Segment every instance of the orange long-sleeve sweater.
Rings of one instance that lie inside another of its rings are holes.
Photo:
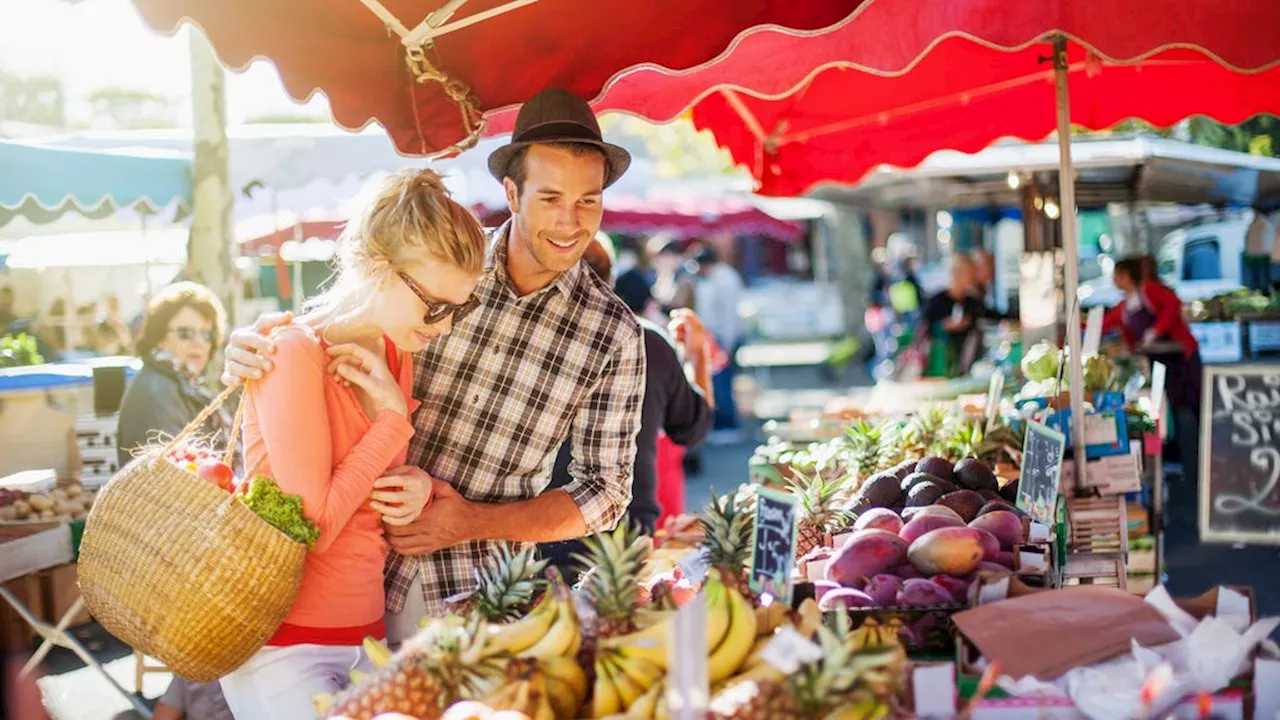
[[[385,636],[383,571],[387,550],[380,514],[370,507],[369,498],[375,481],[389,468],[403,464],[413,428],[406,416],[386,410],[369,419],[351,388],[344,387],[325,371],[328,360],[324,344],[314,333],[297,325],[277,333],[273,370],[248,387],[243,423],[246,465],[253,473],[273,477],[285,493],[302,496],[304,513],[320,528],[319,539],[307,558],[298,597],[280,630],[268,644],[276,646],[301,644],[358,645],[365,636]],[[384,339],[388,362],[407,398],[411,412],[418,404],[411,400],[412,372],[411,357]]]

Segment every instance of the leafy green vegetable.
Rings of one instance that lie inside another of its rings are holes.
[[[38,351],[36,338],[20,332],[17,336],[7,335],[0,337],[0,368],[18,367],[43,364],[45,361]]]
[[[1041,341],[1032,347],[1024,356],[1021,363],[1021,368],[1025,378],[1030,381],[1042,381],[1056,377],[1063,358],[1062,351],[1054,345],[1046,341]]]
[[[1094,354],[1084,357],[1083,371],[1085,392],[1107,391],[1113,389],[1113,381],[1116,375],[1116,365],[1110,356],[1099,354]]]
[[[244,505],[265,521],[296,542],[306,545],[309,550],[313,548],[320,535],[319,528],[304,516],[301,496],[284,494],[273,479],[263,476],[256,476],[250,482],[249,489],[246,494],[239,496]]]

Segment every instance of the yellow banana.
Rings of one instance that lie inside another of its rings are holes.
[[[665,682],[662,685],[662,693],[659,698],[653,716],[654,720],[671,720],[670,707],[666,699],[666,691]]]
[[[349,679],[351,684],[357,684],[363,681],[367,677],[367,673],[357,670],[351,670],[349,673]]]
[[[519,657],[542,658],[556,656],[563,656],[573,643],[574,637],[578,633],[576,619],[571,607],[564,602],[556,601],[555,620],[545,634],[535,643],[530,647],[518,654]]]
[[[622,711],[621,699],[618,692],[607,672],[607,666],[603,664],[597,664],[595,682],[594,680],[591,713],[591,718],[604,718]]]
[[[817,602],[812,598],[806,598],[797,609],[798,621],[794,627],[801,635],[807,638],[811,638],[823,622],[823,614],[819,608]]]
[[[544,674],[551,680],[558,682],[570,690],[574,712],[584,704],[589,689],[587,676],[582,667],[572,657],[564,656],[557,656],[540,660],[540,666]]]
[[[546,679],[543,675],[537,674],[529,681],[530,689],[529,703],[531,708],[525,712],[534,720],[556,720],[556,715],[550,703],[550,694],[547,686]]]
[[[785,623],[789,611],[786,605],[782,603],[776,602],[767,607],[757,607],[754,611],[757,621],[757,636],[768,636]]]
[[[313,704],[317,717],[327,717],[329,710],[333,707],[336,697],[330,693],[318,693],[312,697]]]
[[[873,697],[864,697],[858,700],[845,704],[833,710],[824,716],[823,720],[881,720],[889,715],[890,709],[886,704],[877,700]]]
[[[487,629],[489,646],[492,650],[516,655],[527,650],[546,634],[556,618],[554,611],[558,605],[549,592],[545,592],[538,603],[528,615],[514,622],[501,625],[490,625]]]
[[[371,637],[366,637],[362,644],[365,653],[373,667],[380,669],[388,667],[391,663],[392,659],[392,653],[386,644]]]
[[[667,648],[669,627],[673,622],[669,617],[666,621],[652,625],[646,628],[627,635],[601,639],[598,646],[602,651],[615,650],[624,655],[642,658],[664,669],[667,665]]]
[[[740,670],[748,670],[764,662],[763,655],[763,651],[773,639],[773,632],[768,635],[760,636],[758,635],[747,657],[744,661]]]
[[[619,669],[614,661],[614,657],[606,655],[598,659],[596,665],[597,673],[606,672],[610,677],[617,691],[621,706],[624,710],[630,707],[648,688],[641,686],[633,679]]]
[[[638,685],[642,691],[646,691],[659,681],[665,673],[664,669],[642,658],[620,656],[614,657],[614,669],[621,674],[625,675]]]
[[[655,716],[659,702],[665,689],[665,683],[657,682],[650,688],[628,708],[627,716],[636,720],[649,720]]]
[[[706,612],[707,616],[705,626],[706,630],[707,652],[711,653],[723,640],[730,624],[728,594],[730,590],[713,573],[704,586]]]
[[[558,720],[574,720],[577,716],[578,705],[574,691],[568,684],[548,674],[545,678],[548,702]]]
[[[723,641],[710,656],[707,663],[709,683],[716,683],[731,677],[738,669],[750,652],[756,637],[756,620],[753,608],[745,598],[735,590],[728,588],[728,594],[730,609],[730,618],[728,630]]]
[[[581,628],[577,622],[575,615],[574,630],[569,645],[561,655],[568,658],[576,658],[582,646],[583,638]]]
[[[772,664],[767,662],[762,662],[750,668],[741,671],[724,682],[721,689],[726,689],[742,682],[750,681],[779,680],[784,677],[784,673]]]

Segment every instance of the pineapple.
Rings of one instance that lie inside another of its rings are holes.
[[[789,482],[789,491],[798,496],[801,503],[801,517],[798,523],[795,552],[797,557],[803,557],[816,548],[821,546],[827,534],[841,529],[847,522],[848,517],[842,506],[847,503],[845,491],[851,479],[851,475],[829,480],[819,475],[802,478]]]
[[[587,553],[575,555],[575,559],[590,569],[582,576],[580,587],[590,600],[596,616],[584,634],[589,637],[610,637],[635,631],[635,616],[641,600],[641,590],[638,576],[652,550],[652,540],[646,536],[640,535],[625,518],[613,532],[603,532],[584,540]]]
[[[503,543],[491,565],[477,572],[477,589],[470,601],[475,611],[485,620],[492,623],[503,623],[510,622],[525,615],[548,584],[542,575],[550,561],[535,559],[536,545],[514,552],[509,544]]]
[[[399,713],[424,720],[433,720],[440,717],[448,706],[459,699],[474,697],[501,677],[502,667],[497,659],[483,657],[483,636],[478,618],[464,624],[460,618],[452,617],[434,621],[409,640],[393,658],[390,666],[370,674],[335,698],[328,710],[328,717],[340,717],[352,720],[369,720],[383,713]]]
[[[950,433],[954,418],[952,411],[945,406],[936,404],[925,407],[911,417],[903,434],[908,454],[915,457],[942,455],[946,444],[946,437]]]
[[[788,679],[773,680],[767,679],[741,682],[733,685],[714,696],[708,708],[708,717],[715,720],[803,720],[807,717],[793,693]]]
[[[747,574],[751,556],[754,531],[754,495],[742,493],[717,496],[713,489],[711,499],[704,509],[701,518],[705,535],[704,548],[707,554],[707,566],[719,570],[725,583],[735,587],[741,592],[748,592]]]
[[[856,474],[858,484],[888,465],[888,461],[898,453],[894,423],[889,422],[873,425],[861,420],[846,428],[845,444],[845,454],[847,458],[847,470]]]

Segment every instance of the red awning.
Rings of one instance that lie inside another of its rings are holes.
[[[481,113],[521,103],[544,88],[559,86],[591,98],[614,74],[646,61],[670,68],[689,68],[710,60],[750,27],[767,24],[804,30],[828,27],[853,12],[860,0],[476,0],[133,0],[147,22],[160,31],[172,31],[184,21],[198,23],[225,64],[239,69],[260,56],[274,61],[291,96],[302,100],[318,89],[327,95],[337,124],[353,130],[374,119],[384,125],[401,153],[419,155],[444,151],[479,137]]]
[[[748,33],[717,59],[687,72],[648,66],[621,75],[593,104],[598,111],[621,110],[664,122],[691,108],[696,125],[712,131],[738,162],[753,170],[764,195],[795,195],[822,181],[854,182],[879,163],[910,167],[933,151],[946,148],[977,150],[1006,135],[1039,140],[1055,129],[1051,37],[1070,40],[1071,122],[1100,130],[1130,116],[1167,126],[1197,112],[1235,123],[1259,112],[1277,112],[1280,87],[1280,3],[1273,0],[1128,0],[1118,4],[1111,0],[869,0],[847,19],[830,30],[808,33],[762,27]],[[490,132],[509,130],[513,113],[491,116]]]

